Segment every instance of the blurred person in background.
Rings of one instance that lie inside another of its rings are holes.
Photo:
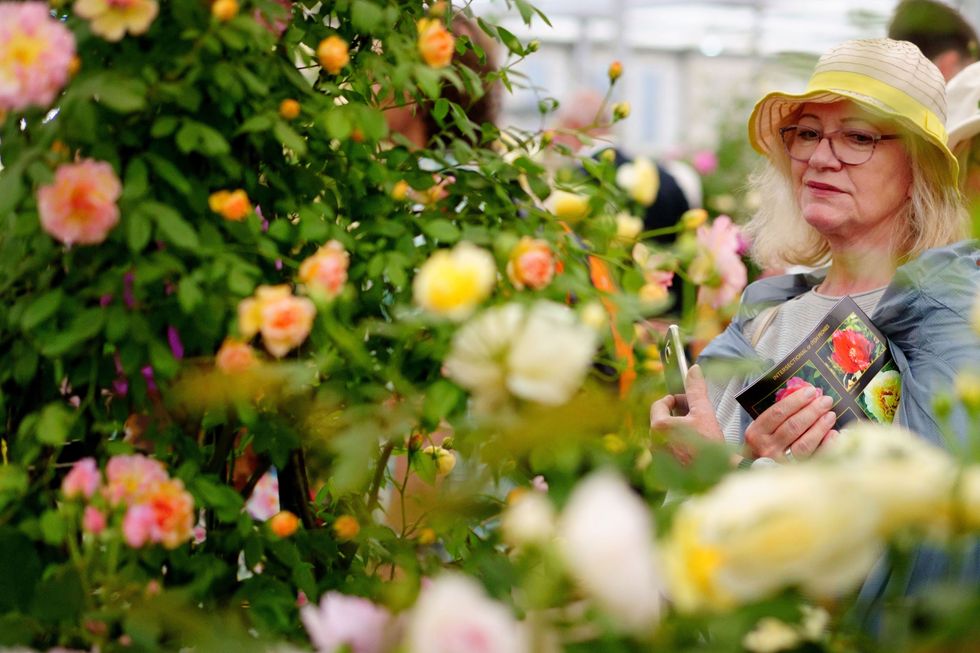
[[[706,349],[688,374],[686,395],[666,396],[651,405],[651,425],[656,431],[696,433],[707,440],[737,445],[745,456],[732,461],[743,465],[789,463],[808,457],[836,435],[832,400],[809,387],[790,394],[752,420],[733,397],[757,378],[751,374],[731,378],[731,364],[752,361],[759,373],[789,354],[843,296],[850,296],[870,317],[884,335],[903,381],[895,422],[939,446],[946,445],[932,403],[933,393],[950,389],[961,369],[980,369],[980,339],[968,319],[980,285],[980,255],[975,242],[967,241],[967,217],[957,188],[958,162],[947,146],[945,85],[940,71],[909,42],[879,39],[846,42],[821,57],[803,94],[771,92],[757,103],[748,123],[752,147],[767,157],[767,165],[751,182],[767,200],[746,227],[752,240],[752,254],[764,268],[797,264],[826,266],[815,273],[768,277],[747,286],[737,317]],[[947,573],[950,561],[942,554],[925,548],[918,550],[906,575],[896,582],[910,595]],[[861,590],[872,620],[890,571],[881,565]],[[980,569],[980,547],[973,547],[960,569],[967,578],[975,580]],[[951,417],[953,434],[969,433],[966,412],[956,408]],[[729,378],[717,379],[711,371],[728,364]],[[688,410],[682,417],[671,414],[680,407]]]
[[[947,86],[949,113],[947,124],[949,136],[949,147],[957,157],[960,168],[959,183],[971,214],[976,216],[980,208],[980,139],[976,138],[980,131],[980,71],[980,63],[974,63],[964,69],[951,80]]]
[[[632,161],[630,154],[623,151],[615,142],[611,131],[612,117],[604,95],[589,89],[581,89],[574,92],[561,106],[557,116],[554,142],[567,147],[575,154],[595,158],[605,150],[611,149],[615,156],[614,164],[617,168]],[[643,209],[644,232],[673,226],[688,209],[701,207],[701,190],[700,179],[694,170],[682,162],[656,162],[656,173],[659,180],[653,202]],[[674,234],[659,239],[668,244],[674,240]]]
[[[951,6],[938,0],[902,0],[895,9],[888,27],[888,38],[912,42],[938,67],[945,80],[949,81],[964,68],[980,59],[980,48],[976,31],[961,13]]]

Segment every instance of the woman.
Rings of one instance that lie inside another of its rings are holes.
[[[752,146],[768,158],[766,169],[752,182],[761,196],[769,199],[747,227],[756,260],[764,267],[829,265],[815,274],[770,277],[747,287],[738,315],[724,333],[709,344],[698,361],[707,369],[726,361],[752,359],[761,371],[790,352],[843,295],[851,295],[884,334],[902,377],[903,391],[895,421],[939,444],[940,431],[930,406],[933,392],[950,388],[958,368],[980,364],[980,342],[968,325],[969,310],[978,288],[977,251],[971,243],[957,243],[967,234],[967,221],[957,188],[958,163],[946,145],[944,80],[937,69],[909,42],[881,39],[847,42],[821,57],[804,94],[770,93],[757,104],[748,122]],[[742,446],[746,464],[758,459],[781,462],[808,457],[836,433],[830,398],[803,389],[779,401],[752,421],[733,398],[753,377],[706,381],[699,364],[690,370],[686,397],[666,397],[652,404],[651,423],[656,430],[692,429],[708,439]],[[670,414],[685,399],[690,411],[682,417]]]

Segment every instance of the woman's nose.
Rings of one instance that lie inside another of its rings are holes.
[[[836,155],[833,149],[830,137],[824,135],[820,140],[809,161],[809,165],[819,168],[839,168],[843,165]]]

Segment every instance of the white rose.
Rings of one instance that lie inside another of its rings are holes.
[[[547,496],[537,491],[529,491],[524,493],[505,509],[501,518],[501,531],[505,542],[513,546],[525,546],[535,544],[545,544],[553,538],[555,533],[555,511]]]
[[[574,490],[559,522],[560,545],[571,574],[576,578],[586,592],[625,630],[640,633],[648,631],[658,622],[661,610],[661,577],[657,568],[653,536],[654,529],[647,507],[616,473],[599,472],[582,481]]]
[[[754,629],[745,635],[742,642],[745,649],[754,653],[774,653],[795,648],[801,643],[802,639],[797,629],[784,622],[772,617],[767,617],[760,620]]]
[[[728,477],[706,494],[688,501],[678,511],[663,550],[671,598],[680,610],[726,609],[772,595],[786,587],[797,586],[815,597],[833,597],[856,587],[863,580],[880,553],[882,544],[877,534],[878,510],[872,501],[854,501],[855,487],[833,469],[812,465],[770,467]]]
[[[410,615],[406,639],[408,653],[471,653],[474,649],[474,642],[479,642],[480,653],[523,653],[528,651],[526,635],[507,607],[489,598],[477,582],[465,576],[457,574],[444,574],[423,589]]]
[[[506,397],[506,368],[500,363],[505,357],[515,333],[520,329],[524,318],[524,308],[518,304],[508,304],[487,310],[463,326],[454,336],[449,354],[444,362],[444,374],[475,394],[478,400],[489,407]]]

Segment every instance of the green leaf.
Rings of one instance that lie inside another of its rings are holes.
[[[159,138],[167,136],[173,133],[179,125],[179,121],[177,117],[169,115],[167,116],[162,116],[156,119],[150,129],[150,135],[154,138]]]
[[[449,109],[449,101],[444,98],[439,98],[436,102],[432,110],[432,114],[437,120],[442,121],[448,113]]]
[[[36,437],[39,442],[54,446],[64,444],[77,417],[77,413],[69,409],[63,404],[59,402],[54,402],[46,405],[41,411],[39,419],[36,425]]]
[[[73,567],[64,566],[52,574],[47,574],[38,586],[31,605],[31,612],[43,621],[54,622],[77,622],[84,605],[85,596],[78,573]]]
[[[149,188],[148,177],[148,171],[146,163],[140,158],[134,158],[126,168],[124,183],[124,187],[122,195],[122,199],[136,199],[144,196]]]
[[[299,157],[305,156],[307,149],[307,142],[294,129],[282,121],[277,121],[273,127],[273,133],[283,146],[293,151]]]
[[[423,417],[430,428],[434,428],[439,424],[440,420],[450,415],[454,409],[465,401],[466,393],[456,385],[446,380],[438,380],[427,389],[423,406]]]
[[[101,104],[119,113],[131,113],[142,109],[146,106],[147,88],[142,81],[115,73],[106,72],[91,77],[82,84],[82,92],[90,95]]]
[[[125,235],[127,244],[131,252],[136,254],[142,251],[150,241],[152,234],[152,224],[149,216],[143,211],[126,211],[124,219]]]
[[[23,159],[17,163],[0,171],[0,216],[4,216],[16,206],[25,194],[26,188],[22,178],[26,160]]]
[[[50,318],[55,315],[64,298],[64,293],[61,288],[57,288],[48,292],[42,294],[33,301],[24,312],[21,321],[21,327],[25,332],[32,330]]]
[[[158,340],[154,339],[149,343],[149,354],[150,362],[156,374],[166,379],[173,378],[179,370],[180,364],[172,353],[169,347]]]
[[[192,251],[198,250],[199,240],[196,232],[190,224],[184,220],[180,213],[168,205],[157,202],[148,202],[143,205],[142,209],[151,215],[155,221],[161,234],[165,240],[179,247]]]
[[[230,153],[230,145],[221,133],[209,126],[195,121],[185,119],[181,127],[177,132],[175,139],[179,149],[186,153],[196,151],[207,156],[218,156]]]
[[[346,113],[341,107],[334,107],[326,112],[324,116],[324,125],[327,132],[330,137],[340,140],[346,139],[350,134],[352,130],[352,125]]]
[[[193,312],[203,299],[203,295],[198,284],[191,277],[184,277],[179,281],[177,293],[178,301],[184,313],[189,314]]]
[[[325,218],[320,211],[308,206],[303,206],[299,212],[300,221],[299,234],[299,238],[306,241],[319,242],[324,240],[329,233],[329,228]]]
[[[45,357],[54,358],[63,355],[73,347],[94,337],[100,332],[104,324],[105,314],[104,310],[100,308],[90,308],[78,314],[62,332],[49,339],[42,344],[41,352]]]
[[[13,376],[15,381],[22,386],[24,386],[34,379],[38,367],[39,359],[38,353],[34,347],[24,341],[15,341],[13,349],[15,358],[13,368]]]
[[[26,471],[16,464],[8,464],[4,465],[0,465],[0,511],[10,505],[21,501],[23,496],[27,493],[29,480]],[[0,608],[2,608],[3,599],[0,599]]]
[[[192,191],[191,185],[187,179],[175,164],[168,159],[148,152],[145,156],[156,173],[182,195],[190,195]]]
[[[273,118],[266,114],[258,114],[251,117],[241,124],[236,133],[247,133],[267,131],[273,126]]]
[[[452,243],[457,241],[460,236],[460,230],[450,221],[443,219],[435,219],[423,224],[422,229],[424,233],[433,239],[439,241],[446,243]]]
[[[67,527],[64,516],[55,510],[47,510],[42,515],[39,523],[42,536],[45,542],[50,545],[55,546],[59,545],[63,542],[67,532]]]
[[[420,65],[416,66],[415,75],[416,79],[419,86],[426,96],[434,100],[440,96],[441,91],[440,76],[439,72],[425,65]]]
[[[202,501],[204,507],[213,509],[218,519],[223,522],[232,523],[236,521],[244,506],[243,498],[232,488],[205,476],[196,476],[190,484],[190,491]]]
[[[381,23],[383,18],[383,14],[381,8],[367,0],[355,0],[352,6],[351,13],[351,21],[352,25],[357,32],[364,33],[370,33],[377,29]]]
[[[500,39],[508,49],[511,52],[519,56],[524,54],[524,48],[519,39],[514,34],[498,25],[496,26],[496,30]]]
[[[41,563],[32,543],[27,537],[12,527],[0,527],[0,612],[21,610],[26,613],[42,572]]]

